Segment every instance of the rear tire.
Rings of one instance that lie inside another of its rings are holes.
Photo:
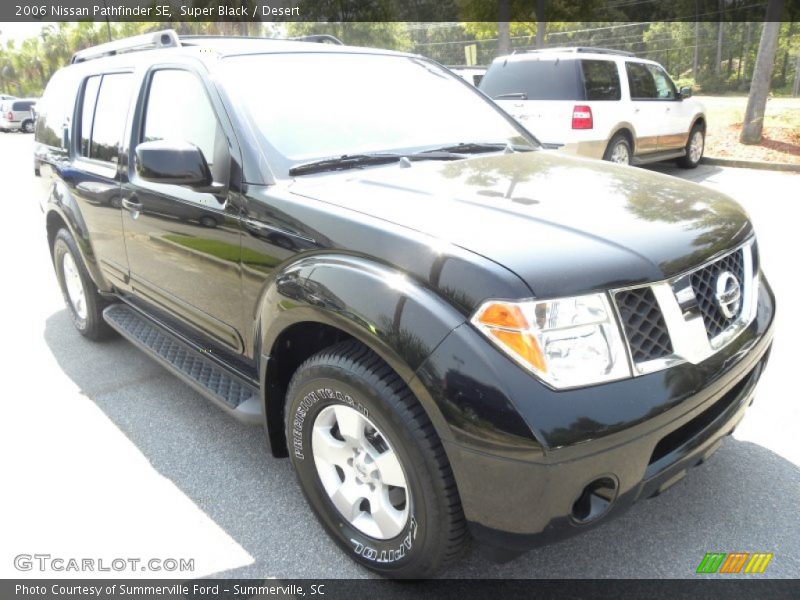
[[[34,124],[32,120],[25,120],[21,125],[21,131],[25,133],[33,133],[34,129]]]
[[[625,134],[620,133],[615,135],[609,143],[603,156],[603,160],[619,164],[629,165],[631,160],[632,150],[630,142]]]
[[[85,337],[94,341],[99,341],[112,336],[114,332],[103,319],[102,312],[109,303],[98,292],[96,287],[90,277],[72,236],[67,229],[62,228],[57,232],[53,245],[53,257],[57,278],[70,316],[76,329]]]
[[[374,353],[358,342],[348,341],[331,347],[311,357],[297,369],[288,388],[285,424],[292,462],[302,489],[321,524],[351,558],[362,565],[385,576],[400,578],[429,577],[461,555],[468,543],[469,537],[453,475],[439,439],[424,410],[399,376]]]
[[[687,169],[693,169],[697,167],[704,153],[705,135],[705,130],[700,124],[696,124],[692,129],[689,135],[685,149],[686,155],[676,160],[678,166]]]

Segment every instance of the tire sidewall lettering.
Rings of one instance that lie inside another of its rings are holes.
[[[415,518],[412,513],[409,521],[409,525],[405,535],[399,542],[395,548],[379,550],[369,545],[369,542],[363,542],[353,538],[350,539],[355,554],[369,561],[382,564],[393,563],[405,558],[408,552],[412,550],[416,537],[418,526]]]
[[[351,395],[326,387],[308,392],[298,404],[293,417],[292,426],[292,450],[296,459],[305,460],[305,453],[303,436],[304,428],[309,412],[321,401],[340,403],[351,407],[360,412],[365,416],[369,418],[369,410],[362,404],[354,400]]]

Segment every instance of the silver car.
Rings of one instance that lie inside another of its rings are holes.
[[[21,130],[26,133],[33,133],[34,129],[35,117],[34,109],[37,99],[33,98],[25,98],[21,99],[5,100],[0,105],[0,130],[5,132]]]

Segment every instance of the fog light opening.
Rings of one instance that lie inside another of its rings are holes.
[[[616,498],[617,492],[617,484],[615,480],[610,477],[603,477],[597,479],[586,486],[581,494],[572,506],[572,518],[577,522],[583,524],[597,520],[607,513]]]

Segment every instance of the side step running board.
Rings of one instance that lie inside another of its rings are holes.
[[[261,423],[261,408],[258,389],[254,387],[226,370],[141,313],[123,303],[115,303],[105,309],[103,313],[104,320],[116,331],[210,400],[239,420],[250,423]]]
[[[684,149],[680,149],[676,150],[664,151],[635,157],[632,157],[631,164],[636,165],[642,165],[684,157],[686,153]]]

